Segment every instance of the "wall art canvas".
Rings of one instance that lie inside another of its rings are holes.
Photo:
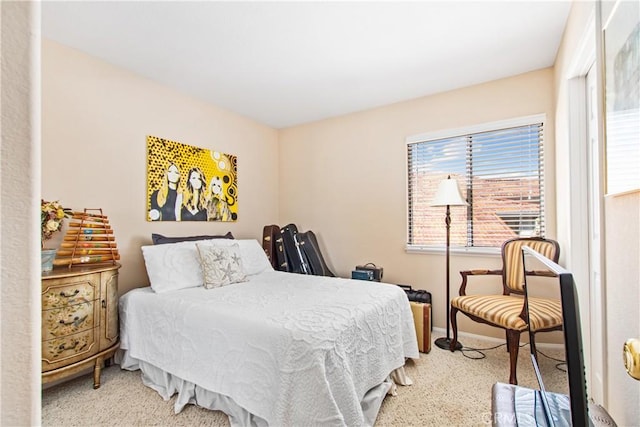
[[[236,221],[238,212],[237,193],[237,160],[236,156],[193,146],[153,136],[147,136],[147,188],[146,215],[148,221]]]

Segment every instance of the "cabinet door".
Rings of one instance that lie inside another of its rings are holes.
[[[111,270],[102,273],[101,277],[100,308],[100,321],[101,325],[100,350],[108,348],[117,342],[119,334],[118,305],[118,274],[117,270]]]

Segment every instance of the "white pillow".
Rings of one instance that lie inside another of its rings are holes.
[[[242,257],[244,270],[247,275],[253,275],[261,273],[265,271],[273,271],[273,268],[264,250],[258,241],[254,239],[248,239],[244,240],[239,240],[238,242],[240,246],[240,252]]]
[[[156,292],[160,293],[192,287],[202,286],[204,282],[203,274],[198,255],[195,241],[168,244],[144,246],[142,248],[146,268],[152,289]]]
[[[247,279],[242,266],[242,261],[239,249],[239,245],[223,246],[216,246],[199,243],[196,244],[199,255],[204,277],[204,287],[210,289],[246,281]]]
[[[197,243],[215,246],[228,246],[238,244],[242,261],[244,272],[247,275],[253,275],[261,273],[265,271],[273,271],[273,268],[260,244],[256,239],[211,239],[210,240],[200,241]]]

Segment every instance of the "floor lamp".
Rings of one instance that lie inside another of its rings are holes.
[[[430,206],[446,206],[446,215],[445,219],[446,231],[446,301],[447,305],[446,328],[446,337],[442,337],[435,340],[435,344],[440,348],[449,350],[451,341],[450,336],[450,273],[450,257],[449,253],[450,245],[450,226],[451,222],[450,211],[450,206],[466,206],[468,204],[462,197],[456,181],[448,176],[447,179],[441,181],[436,194]],[[462,344],[458,340],[455,349],[458,350],[462,348]]]

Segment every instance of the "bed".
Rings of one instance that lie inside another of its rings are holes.
[[[121,347],[117,359],[123,369],[142,370],[142,381],[168,400],[176,393],[175,413],[180,412],[188,403],[226,412],[232,425],[312,426],[317,425],[373,425],[383,399],[398,384],[408,385],[412,382],[403,373],[405,359],[419,357],[413,318],[405,293],[397,285],[304,275],[274,271],[257,240],[211,240],[142,247],[151,286],[131,290],[120,298]],[[223,286],[209,287],[210,271],[201,256],[206,245],[206,250],[230,252],[239,259],[240,281]]]

